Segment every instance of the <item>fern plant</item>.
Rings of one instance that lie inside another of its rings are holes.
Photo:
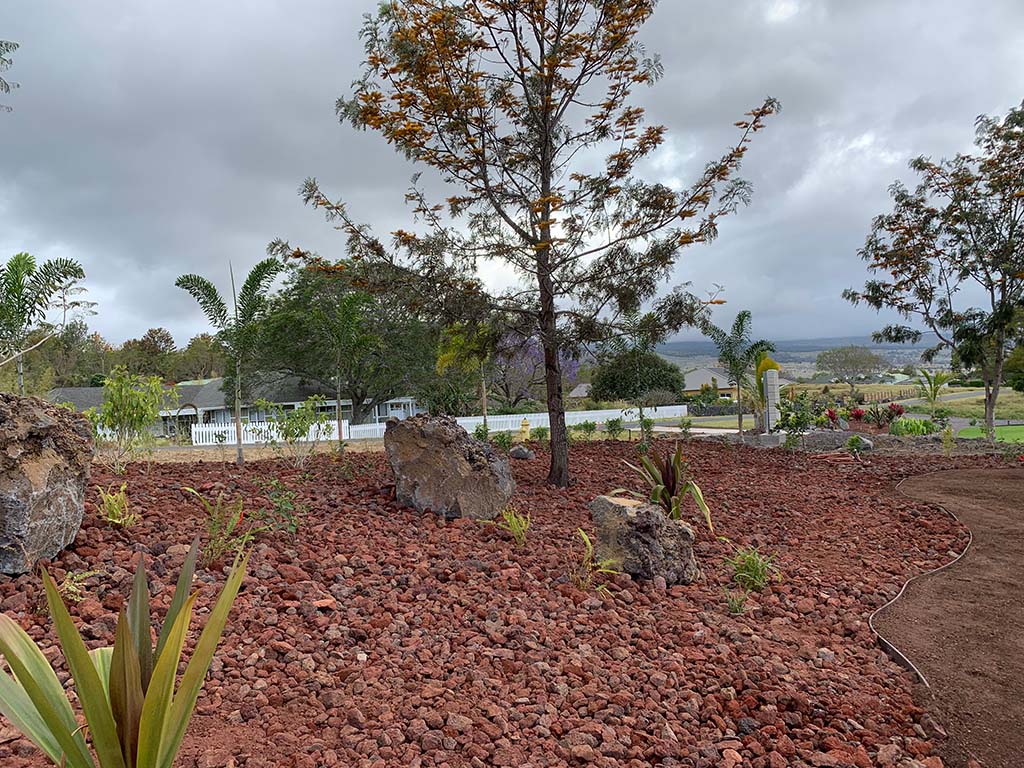
[[[0,613],[0,650],[11,672],[0,672],[0,712],[56,765],[71,768],[171,768],[180,747],[213,656],[245,573],[248,555],[238,557],[195,645],[179,682],[178,669],[197,593],[189,595],[199,546],[195,541],[187,557],[155,646],[152,641],[149,587],[141,555],[127,606],[120,611],[113,646],[88,651],[62,599],[57,585],[44,569],[42,576],[48,605],[58,639],[74,684],[86,727],[80,726],[63,686],[47,658],[16,621]]]

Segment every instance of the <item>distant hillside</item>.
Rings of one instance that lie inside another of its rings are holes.
[[[778,354],[817,352],[843,346],[865,346],[880,352],[884,350],[899,350],[904,351],[928,348],[934,344],[934,339],[929,333],[918,344],[895,344],[889,343],[875,344],[869,336],[832,337],[809,339],[783,340],[774,342]],[[716,347],[710,340],[696,340],[692,341],[669,341],[659,346],[658,351],[664,355],[672,357],[700,357],[717,355]]]

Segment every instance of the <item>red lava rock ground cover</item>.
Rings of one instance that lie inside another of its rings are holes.
[[[966,543],[966,531],[933,508],[892,492],[899,478],[939,468],[997,466],[996,458],[879,457],[865,467],[814,462],[808,455],[694,441],[686,445],[690,464],[714,510],[717,533],[778,555],[784,578],[748,601],[745,615],[729,616],[723,593],[731,575],[722,562],[730,546],[701,533],[696,551],[706,572],[703,583],[664,590],[617,576],[610,599],[579,591],[567,582],[567,560],[578,547],[576,528],[590,526],[586,504],[594,495],[637,482],[620,461],[636,449],[611,442],[573,445],[574,486],[568,490],[545,487],[546,455],[514,465],[517,507],[533,516],[527,544],[520,550],[496,527],[462,520],[447,524],[395,506],[383,488],[390,480],[382,454],[316,458],[306,473],[274,461],[249,464],[241,471],[214,463],[133,465],[127,476],[130,497],[145,521],[124,532],[100,523],[91,505],[76,543],[52,564],[53,571],[100,569],[87,600],[73,606],[89,643],[110,643],[116,610],[128,592],[133,551],[146,551],[159,615],[165,608],[188,543],[202,528],[202,511],[180,486],[244,495],[251,510],[259,507],[258,477],[279,476],[311,508],[297,535],[261,536],[179,761],[179,766],[451,766],[805,766],[941,766],[912,698],[912,679],[879,650],[865,620],[912,574],[941,565]],[[37,577],[0,580],[0,606],[38,638],[50,638],[48,619],[33,609],[42,599]],[[0,726],[0,765],[13,768],[45,765],[30,746]],[[201,621],[223,571],[199,571]],[[116,478],[96,471],[92,484],[105,487]]]

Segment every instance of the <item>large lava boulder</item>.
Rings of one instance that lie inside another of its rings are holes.
[[[595,550],[597,558],[615,560],[619,569],[638,579],[651,580],[661,576],[668,585],[693,583],[701,574],[693,554],[694,531],[688,524],[669,518],[659,506],[627,498],[602,496],[593,500],[589,505],[596,532]]]
[[[452,418],[419,415],[402,420],[392,419],[387,423],[384,439],[386,455],[394,473],[397,500],[422,512],[428,510],[449,518],[465,517],[486,520],[494,519],[508,503],[515,489],[507,457],[496,452],[487,444],[474,439]]]
[[[94,451],[90,424],[84,416],[37,398],[24,398],[0,392],[0,573],[12,575],[27,572],[39,558],[52,558],[73,541],[80,527],[84,509],[85,488]]]

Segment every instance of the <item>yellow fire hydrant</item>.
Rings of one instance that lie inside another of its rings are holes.
[[[530,426],[529,421],[525,418],[523,418],[517,437],[519,442],[525,442],[529,441],[530,435]]]

